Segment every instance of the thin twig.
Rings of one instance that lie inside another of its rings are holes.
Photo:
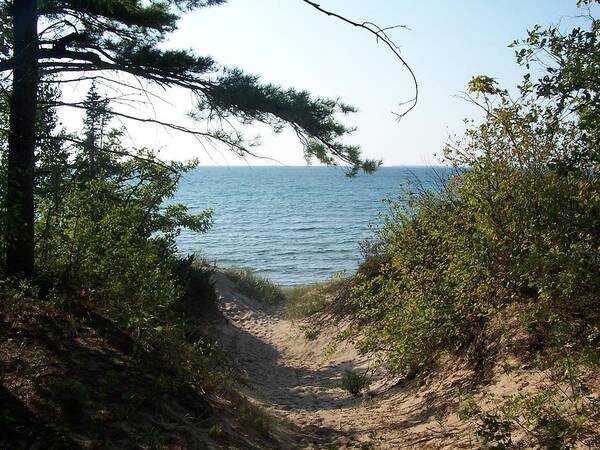
[[[323,8],[318,4],[309,0],[301,0],[309,5],[328,16],[336,18],[355,27],[362,28],[375,36],[376,40],[384,43],[408,71],[414,84],[415,94],[413,98],[407,101],[401,102],[400,106],[411,104],[404,112],[398,113],[394,113],[399,120],[416,107],[419,95],[419,85],[414,71],[401,55],[399,46],[390,39],[385,31],[396,28],[409,28],[403,25],[397,25],[382,28],[371,22],[365,22],[359,23],[341,15]]]

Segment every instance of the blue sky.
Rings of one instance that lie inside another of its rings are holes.
[[[396,29],[390,34],[401,47],[403,56],[415,71],[420,87],[420,100],[416,109],[398,123],[390,112],[399,110],[397,104],[413,96],[413,87],[406,71],[371,35],[321,14],[299,0],[230,0],[224,5],[186,14],[168,45],[195,49],[197,53],[210,55],[225,65],[236,66],[282,86],[306,89],[319,96],[338,97],[358,108],[360,112],[347,118],[347,123],[359,127],[349,142],[360,144],[366,157],[383,158],[385,165],[419,164],[435,164],[449,133],[462,133],[464,118],[478,117],[478,110],[458,97],[472,75],[485,74],[495,77],[506,87],[514,86],[522,75],[514,60],[514,50],[506,47],[512,40],[525,36],[526,30],[535,24],[548,25],[562,21],[567,24],[578,11],[573,0],[505,0],[501,1],[447,0],[414,1],[388,0],[319,0],[322,6],[357,21],[371,20],[381,26],[406,25],[410,30]],[[143,133],[131,133],[137,144],[159,146],[163,156],[176,159],[198,156],[203,164],[272,164],[263,160],[241,161],[224,151],[202,148],[192,138],[165,133],[161,128],[150,132],[146,129]],[[290,165],[304,164],[300,145],[290,133],[274,137],[266,130],[251,130],[261,133],[263,144],[258,153]],[[175,104],[167,115],[186,112],[188,99],[183,93],[171,93],[168,97]]]

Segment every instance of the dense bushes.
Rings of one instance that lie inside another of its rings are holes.
[[[598,246],[600,242],[597,228],[600,187],[595,175],[565,177],[542,170],[500,169],[497,165],[490,168],[475,167],[451,182],[446,193],[416,198],[409,204],[419,210],[413,213],[399,204],[394,204],[394,215],[381,232],[387,258],[375,277],[359,271],[352,297],[358,308],[358,316],[365,325],[365,338],[360,342],[363,350],[388,350],[392,367],[399,371],[425,366],[442,351],[454,351],[467,344],[482,330],[488,319],[509,305],[517,303],[524,307],[530,327],[538,330],[538,338],[557,347],[568,344],[598,345],[598,306],[600,262]]]
[[[36,284],[42,297],[70,299],[87,302],[109,314],[111,318],[130,328],[151,330],[168,316],[167,312],[179,301],[185,299],[209,303],[214,300],[215,295],[210,282],[210,269],[190,260],[180,260],[174,241],[183,226],[197,232],[205,232],[211,224],[211,211],[190,215],[184,205],[169,203],[180,177],[194,165],[162,161],[150,150],[125,148],[122,142],[123,130],[110,127],[112,115],[109,103],[92,86],[83,105],[86,111],[82,129],[76,134],[69,134],[60,128],[55,109],[46,107],[39,108],[37,129],[35,202],[36,206]],[[40,94],[43,102],[54,100],[60,95],[58,89],[45,87]],[[4,149],[0,144],[0,168],[6,165]],[[0,252],[3,260],[5,235],[0,234]],[[0,110],[5,111],[7,106],[0,103]],[[0,122],[8,119],[0,113]]]
[[[535,83],[527,73],[515,99],[488,77],[479,75],[470,81],[468,97],[487,114],[480,125],[472,123],[461,140],[450,142],[444,156],[458,171],[439,191],[407,195],[392,204],[390,213],[375,242],[367,246],[366,258],[354,279],[351,301],[357,317],[354,333],[360,351],[378,354],[393,373],[408,375],[422,373],[448,354],[470,358],[478,382],[484,382],[490,368],[510,369],[516,361],[530,372],[540,371],[540,381],[525,392],[499,397],[482,393],[465,401],[459,413],[486,449],[598,447],[600,414],[597,380],[600,357],[600,119],[598,88],[600,77],[600,22],[587,16],[589,28],[576,28],[566,35],[555,29],[534,29],[516,55],[525,67],[542,59],[545,74]]]
[[[489,77],[474,77],[469,86],[470,99],[486,111],[486,120],[480,125],[472,124],[462,139],[449,144],[446,153],[447,161],[462,170],[438,192],[409,196],[393,204],[389,218],[380,231],[375,253],[364,263],[356,277],[352,296],[362,334],[359,346],[362,351],[384,353],[393,371],[402,372],[424,368],[445,352],[455,352],[472,342],[501,313],[518,320],[533,338],[532,351],[547,350],[563,354],[566,347],[598,362],[596,352],[600,345],[600,190],[599,125],[597,104],[597,85],[581,83],[590,76],[600,79],[599,66],[587,67],[585,73],[577,73],[571,63],[582,47],[595,50],[590,58],[599,58],[600,49],[597,44],[598,22],[593,20],[589,31],[577,28],[569,35],[535,29],[517,55],[527,65],[543,49],[553,58],[547,76],[533,84],[528,74],[519,89],[520,96],[516,101]]]
[[[187,226],[197,231],[204,231],[210,223],[210,214],[206,213],[195,217],[188,216],[185,210],[177,206],[163,207],[162,202],[173,193],[176,177],[172,168],[163,167],[148,154],[145,161],[130,159],[117,164],[114,175],[106,178],[96,178],[85,182],[74,181],[61,197],[58,205],[53,201],[39,199],[38,206],[42,220],[38,221],[38,266],[41,273],[56,284],[58,280],[65,287],[75,287],[87,297],[108,307],[129,323],[139,322],[183,295],[181,283],[173,275],[178,265],[174,240],[180,226]]]

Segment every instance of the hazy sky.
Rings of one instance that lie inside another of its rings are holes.
[[[444,0],[417,1],[413,0],[320,0],[320,5],[357,21],[371,21],[381,26],[406,25],[411,30],[394,30],[390,34],[401,47],[403,56],[416,73],[421,88],[418,107],[398,123],[390,112],[399,110],[398,103],[413,97],[413,87],[407,72],[388,51],[366,32],[321,14],[299,0],[230,0],[224,5],[186,14],[169,44],[178,47],[193,48],[198,54],[211,55],[222,64],[239,67],[247,72],[260,75],[264,81],[308,90],[317,95],[340,98],[358,108],[360,112],[346,118],[347,123],[359,127],[350,141],[361,145],[366,156],[383,159],[386,165],[419,164],[434,164],[449,133],[460,133],[463,128],[462,118],[478,116],[477,110],[458,97],[472,75],[481,74],[495,76],[503,86],[512,86],[519,80],[521,72],[514,62],[514,50],[506,47],[512,40],[523,37],[534,24],[554,24],[578,14],[574,0]],[[176,160],[197,156],[206,164],[246,164],[226,152],[204,149],[194,139],[166,132],[162,128],[144,127],[142,131],[136,127],[130,135],[136,144],[161,148],[162,155]],[[267,131],[261,130],[263,145],[258,152],[286,164],[304,164],[300,145],[290,133],[274,137]],[[174,106],[156,105],[158,113],[170,117],[183,114],[189,107],[187,95],[169,92],[166,96]],[[270,162],[250,160],[249,164],[266,164]]]

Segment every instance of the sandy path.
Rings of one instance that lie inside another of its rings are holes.
[[[322,448],[326,444],[334,444],[334,448],[459,448],[456,431],[436,422],[436,411],[433,405],[440,392],[421,392],[417,396],[414,389],[399,387],[390,389],[383,379],[372,385],[373,395],[354,398],[338,386],[344,369],[366,367],[368,361],[359,358],[350,344],[341,345],[332,355],[324,356],[324,350],[338,331],[334,329],[324,330],[316,340],[308,341],[299,328],[299,323],[286,319],[279,309],[267,307],[241,293],[225,275],[217,273],[215,277],[220,309],[228,321],[220,330],[237,367],[244,371],[248,380],[246,395],[275,415],[290,421],[301,429],[306,438],[290,444],[290,448]]]

